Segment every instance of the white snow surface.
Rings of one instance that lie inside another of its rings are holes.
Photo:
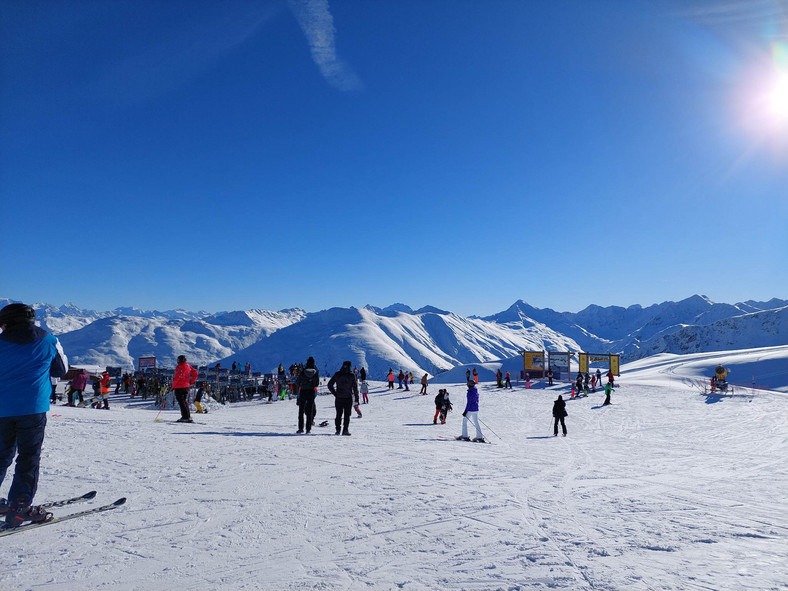
[[[428,397],[371,382],[370,404],[361,406],[363,418],[352,418],[351,437],[333,436],[333,397],[318,397],[318,421],[329,420],[330,427],[315,427],[311,435],[296,435],[297,408],[293,400],[216,405],[190,425],[153,421],[158,412],[151,403],[115,396],[108,411],[56,406],[49,413],[37,503],[98,489],[95,506],[127,495],[128,503],[113,512],[52,525],[0,539],[0,589],[212,590],[216,589],[325,590],[398,589],[410,590],[643,589],[785,589],[788,584],[788,462],[788,394],[736,387],[732,395],[703,394],[709,360],[699,355],[659,355],[624,367],[610,407],[601,406],[603,393],[567,402],[569,436],[553,438],[551,408],[558,393],[568,398],[567,384],[498,390],[488,382],[480,385],[480,416],[489,445],[454,441],[461,428],[465,386],[448,384],[454,406],[446,425],[432,425],[436,387],[430,384]],[[726,363],[733,365],[786,358],[786,348],[726,353]],[[178,411],[163,410],[160,417],[173,422]],[[11,477],[8,473],[0,494],[6,495]]]

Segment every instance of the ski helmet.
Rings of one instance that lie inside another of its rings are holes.
[[[35,319],[35,312],[33,308],[23,303],[13,303],[7,305],[0,310],[0,325],[8,325],[29,323],[33,323]]]

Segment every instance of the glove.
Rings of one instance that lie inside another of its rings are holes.
[[[462,414],[463,417],[466,417],[467,410],[466,412],[465,410]]]

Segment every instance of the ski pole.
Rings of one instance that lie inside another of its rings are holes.
[[[157,422],[159,420],[158,418],[164,408],[166,404],[166,396],[165,396],[161,407],[154,420],[154,422]]]
[[[497,435],[498,434],[483,421],[477,415],[477,419],[488,429],[500,439],[502,440],[502,438],[501,437]]]

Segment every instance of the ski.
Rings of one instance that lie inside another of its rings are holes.
[[[27,522],[17,527],[13,527],[9,528],[4,525],[0,530],[0,537],[11,535],[20,532],[69,520],[93,514],[101,513],[115,509],[121,506],[126,502],[126,498],[123,497],[110,504],[58,517],[54,517],[48,521],[33,523],[35,522]]]
[[[458,441],[464,441],[476,443],[492,444],[493,443],[485,440],[467,439],[463,439],[463,438],[459,436],[455,436],[454,439]]]
[[[72,497],[72,498],[55,501],[48,502],[41,505],[42,507],[46,509],[58,507],[62,507],[91,500],[95,498],[97,491],[94,490],[84,494],[84,495]]]

